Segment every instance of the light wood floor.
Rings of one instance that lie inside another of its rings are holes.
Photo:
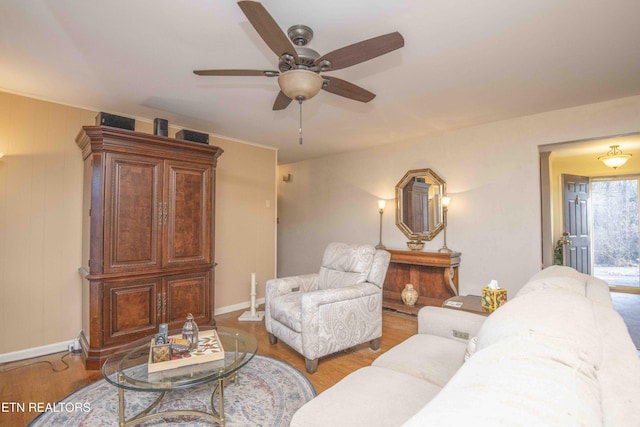
[[[22,361],[0,364],[0,426],[14,427],[27,425],[38,413],[28,411],[29,402],[56,403],[76,390],[102,378],[100,371],[86,371],[80,356],[64,352]],[[371,351],[367,343],[319,360],[318,371],[314,375],[306,374],[303,357],[282,342],[270,346],[263,322],[241,322],[237,320],[244,310],[215,317],[219,326],[232,326],[251,332],[259,339],[259,354],[276,358],[287,362],[305,374],[313,385],[317,393],[324,391],[358,368],[370,365],[376,357],[417,332],[417,317],[384,310],[383,315],[383,333],[380,350],[376,352]],[[35,362],[50,361],[57,370],[66,368],[61,358],[69,364],[69,368],[55,373],[49,364],[32,364]],[[12,410],[16,403],[25,404],[26,412]],[[11,369],[24,364],[31,364],[26,367]]]

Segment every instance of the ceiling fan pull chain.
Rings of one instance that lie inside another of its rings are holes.
[[[298,99],[299,105],[299,143],[301,146],[303,142],[302,133],[302,104],[303,100],[302,99]]]

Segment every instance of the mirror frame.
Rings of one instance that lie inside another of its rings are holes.
[[[433,229],[426,232],[417,233],[410,229],[408,225],[403,222],[402,208],[403,204],[403,192],[404,188],[413,178],[426,176],[432,180],[434,184],[440,185],[441,189],[440,198],[446,195],[446,182],[434,172],[430,168],[423,169],[409,170],[399,182],[396,186],[396,224],[400,229],[410,240],[429,241],[433,239],[438,233],[444,229],[444,215],[442,203],[440,203],[440,221]]]

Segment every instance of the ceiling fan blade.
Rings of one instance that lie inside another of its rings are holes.
[[[334,94],[365,103],[370,101],[375,98],[375,94],[344,80],[335,77],[323,76],[323,79],[329,83],[323,86],[323,90],[327,91]]]
[[[238,4],[249,21],[271,50],[279,57],[286,53],[294,57],[295,63],[300,62],[296,51],[294,45],[261,3],[255,1],[241,0]]]
[[[193,73],[197,75],[204,76],[258,76],[275,77],[279,75],[279,71],[265,70],[255,70],[233,69],[221,70],[194,70]]]
[[[331,62],[331,70],[339,70],[374,58],[395,50],[404,46],[404,40],[402,36],[399,32],[395,32],[372,38],[335,50],[324,55],[314,61],[314,65],[321,64],[322,61],[327,60]]]
[[[275,110],[281,110],[286,109],[291,102],[292,100],[285,95],[282,91],[280,91],[277,96],[272,109]]]

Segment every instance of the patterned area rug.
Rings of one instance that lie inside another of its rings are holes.
[[[224,390],[226,427],[270,426],[276,427],[288,426],[295,411],[316,395],[312,385],[302,373],[285,362],[257,354],[247,365],[240,370],[240,378],[237,386],[232,382],[227,383]],[[103,379],[79,390],[55,405],[53,411],[43,413],[32,422],[29,426],[81,426],[94,427],[118,425],[118,407],[117,388]],[[174,409],[193,409],[207,412],[211,411],[210,399],[213,383],[187,389],[168,392],[155,411],[164,411]],[[152,402],[159,394],[125,391],[126,419]],[[169,424],[179,426],[203,426],[212,424],[203,418],[184,416],[175,416],[146,422],[141,426],[152,426]]]

